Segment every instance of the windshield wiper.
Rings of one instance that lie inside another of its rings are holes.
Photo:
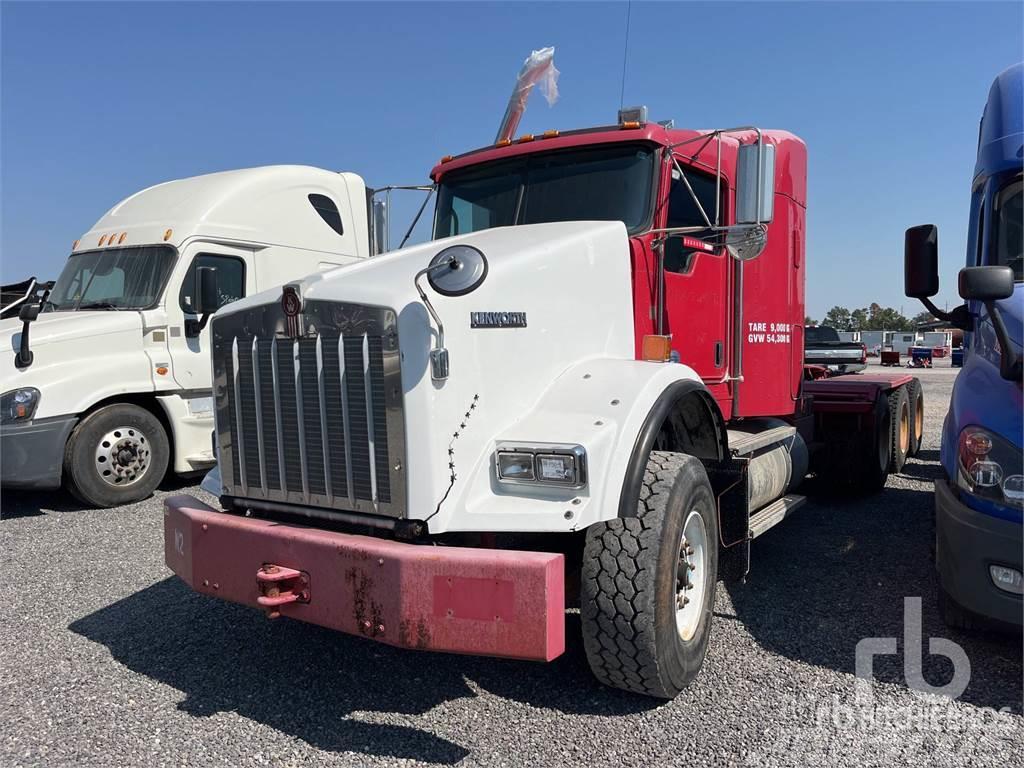
[[[99,309],[120,311],[121,308],[110,302],[106,301],[97,301],[94,302],[79,304],[77,308],[79,310]]]

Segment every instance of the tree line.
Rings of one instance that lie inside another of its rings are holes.
[[[907,318],[898,310],[888,307],[883,307],[873,302],[869,307],[851,310],[840,306],[831,307],[819,323],[809,316],[805,317],[805,325],[819,325],[833,328],[839,331],[885,330],[902,331],[912,331],[922,324],[936,320],[928,311],[921,312],[911,318]]]

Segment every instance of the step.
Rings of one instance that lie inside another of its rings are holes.
[[[756,538],[783,520],[806,501],[806,497],[794,494],[788,494],[778,499],[750,516],[749,521],[749,535],[751,539]]]
[[[749,432],[732,429],[728,430],[728,436],[729,448],[733,455],[741,456],[750,454],[759,449],[790,438],[796,433],[796,428],[791,425],[783,425],[761,431]]]

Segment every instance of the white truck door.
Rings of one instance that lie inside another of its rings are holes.
[[[167,299],[170,363],[174,379],[182,389],[190,391],[207,391],[211,389],[210,330],[209,324],[197,333],[196,328],[201,318],[191,310],[197,291],[196,271],[199,266],[216,268],[220,307],[256,291],[253,250],[212,244],[197,244],[187,257],[188,265],[177,293],[169,292]]]

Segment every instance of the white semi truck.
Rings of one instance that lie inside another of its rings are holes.
[[[181,474],[206,469],[214,462],[210,436],[213,429],[208,316],[220,306],[311,273],[365,259],[371,255],[371,199],[360,176],[301,166],[282,165],[231,171],[166,182],[146,189],[118,203],[75,243],[61,275],[44,302],[23,308],[21,317],[0,321],[0,411],[1,484],[5,488],[51,489],[62,484],[87,504],[104,507],[134,501],[149,495],[170,468]]]

